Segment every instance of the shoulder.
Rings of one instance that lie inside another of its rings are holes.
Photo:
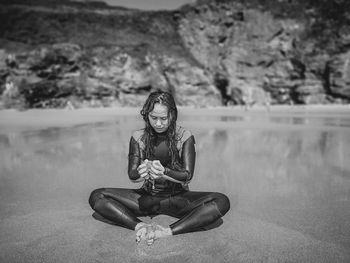
[[[139,129],[141,130],[137,130],[132,133],[131,141],[133,138],[139,146],[140,148],[140,149],[144,150],[145,148],[145,146],[142,140],[142,137],[144,133],[144,129]]]
[[[176,130],[177,140],[184,142],[193,135],[191,131],[186,129],[181,126],[177,126],[177,132]]]
[[[138,129],[140,130],[136,130],[132,133],[132,137],[136,140],[134,141],[138,141],[138,143],[141,139],[144,133],[144,129]]]

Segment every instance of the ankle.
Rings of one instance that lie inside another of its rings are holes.
[[[137,231],[141,228],[147,225],[146,223],[142,222],[138,223],[135,227],[135,231]]]
[[[158,232],[161,236],[165,237],[166,236],[170,236],[172,235],[172,231],[170,227],[163,227],[158,225],[158,229],[155,229],[155,232]]]
[[[166,235],[170,236],[173,235],[172,231],[170,227],[166,227],[168,228],[164,228],[166,229],[164,230],[166,234]]]

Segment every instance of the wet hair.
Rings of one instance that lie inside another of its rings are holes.
[[[148,117],[150,112],[153,111],[155,103],[158,103],[167,107],[168,109],[168,116],[170,123],[168,128],[166,132],[166,143],[170,150],[171,164],[172,168],[178,167],[178,153],[176,145],[177,145],[176,126],[177,117],[178,113],[176,105],[174,98],[170,93],[162,91],[156,91],[151,93],[144,104],[142,109],[140,112],[145,122],[145,126],[144,133],[142,139],[145,145],[145,155],[147,159],[151,159],[153,155],[154,151],[154,146],[157,134],[152,127],[149,121]]]

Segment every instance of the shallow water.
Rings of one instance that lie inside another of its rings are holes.
[[[210,116],[192,115],[180,118],[179,123],[192,131],[196,139],[197,158],[195,176],[189,187],[193,190],[218,191],[227,194],[231,200],[232,208],[229,213],[233,214],[238,213],[276,225],[297,231],[318,240],[336,244],[350,251],[350,118],[345,115],[320,115],[306,116],[302,114],[296,115],[240,114],[236,116]],[[75,126],[25,131],[0,131],[0,220],[14,216],[26,215],[40,211],[88,206],[87,201],[89,194],[93,189],[101,187],[139,187],[129,181],[126,174],[128,145],[131,132],[136,128],[142,128],[142,123],[138,116],[116,116],[113,121]]]

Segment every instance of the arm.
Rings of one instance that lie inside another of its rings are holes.
[[[165,169],[164,173],[165,177],[164,178],[172,181],[184,184],[186,184],[192,179],[194,171],[195,165],[196,154],[195,149],[195,142],[194,137],[192,134],[184,143],[183,145],[181,158],[183,165],[183,169],[180,171],[172,169],[165,167]]]
[[[143,181],[143,177],[142,179],[139,174],[137,169],[138,167],[141,163],[141,158],[140,149],[138,144],[134,137],[131,137],[129,145],[128,164],[128,175],[130,180],[136,183],[139,182]]]

